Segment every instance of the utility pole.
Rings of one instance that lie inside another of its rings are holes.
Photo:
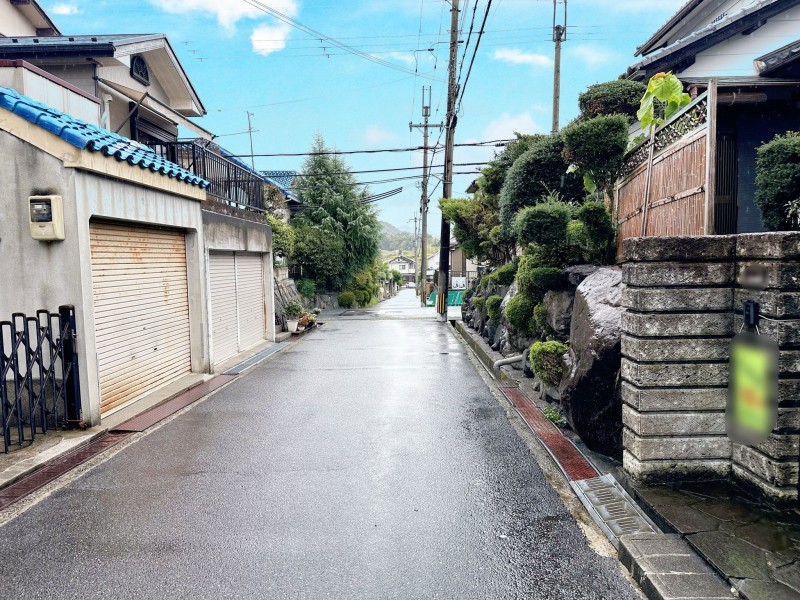
[[[428,87],[427,102],[424,87],[422,105],[423,123],[419,124],[409,123],[409,129],[422,128],[424,137],[423,148],[423,169],[421,203],[420,209],[421,215],[421,260],[417,270],[417,288],[420,298],[421,307],[426,307],[425,286],[427,271],[427,247],[428,235],[427,230],[428,194],[428,182],[429,174],[428,170],[429,128],[443,129],[444,124],[429,125],[429,119],[431,112],[430,102],[431,98],[431,88]]]
[[[458,47],[459,0],[451,0],[451,29],[449,67],[448,97],[446,121],[446,134],[443,197],[449,199],[452,195],[453,177],[454,135],[457,122],[455,107],[458,94],[458,88],[456,80],[456,74]],[[438,321],[447,323],[447,305],[450,259],[450,223],[442,214],[438,288],[436,307]]]
[[[414,244],[413,255],[415,267],[418,263],[417,253],[419,246],[418,242],[419,228],[419,224],[420,220],[419,216],[415,214],[412,219],[414,223]],[[415,281],[416,289],[419,292],[419,287]],[[415,270],[415,279],[416,277],[416,268]]]
[[[557,133],[559,129],[560,111],[560,90],[561,68],[561,45],[567,38],[567,0],[553,0],[554,5],[553,18],[553,40],[555,44],[554,76],[552,133]],[[563,21],[563,25],[558,23],[557,14],[557,4],[562,1],[564,5]]]
[[[253,139],[252,134],[253,130],[251,122],[251,117],[255,115],[247,110],[248,124],[248,131],[250,140],[251,158],[251,163],[253,170],[255,170],[254,157],[254,152]]]

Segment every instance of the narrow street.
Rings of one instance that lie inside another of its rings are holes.
[[[328,320],[324,326],[98,466],[47,497],[0,529],[0,598],[597,598],[618,600],[638,597],[614,558],[598,556],[543,473],[528,448],[448,327],[422,317],[412,290],[403,290],[399,296],[370,309]]]

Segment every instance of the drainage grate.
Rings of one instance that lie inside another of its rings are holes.
[[[260,352],[249,359],[229,369],[224,372],[225,375],[238,375],[240,374],[281,350],[290,344],[290,342],[280,342]]]
[[[569,482],[589,513],[615,547],[619,548],[619,538],[624,535],[643,533],[661,533],[657,526],[649,519],[611,474],[594,478]]]

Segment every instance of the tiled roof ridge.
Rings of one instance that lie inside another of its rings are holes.
[[[68,143],[82,150],[98,152],[122,162],[126,162],[204,189],[209,186],[209,182],[180,166],[161,157],[148,147],[57,110],[21,94],[10,88],[0,87],[0,106],[35,125],[57,136]]]

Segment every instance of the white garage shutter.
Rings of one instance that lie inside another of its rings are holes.
[[[102,415],[142,397],[154,389],[191,371],[191,357],[185,239],[182,232],[128,226],[90,223],[92,280]]]
[[[238,352],[238,328],[235,265],[233,252],[211,252],[209,258],[210,282],[211,286],[212,352],[214,363],[218,364],[229,358]]]
[[[266,323],[265,316],[266,310],[264,294],[263,260],[261,254],[243,254],[237,253],[235,257],[236,267],[236,284],[239,321],[239,349],[244,350],[264,340],[266,333]]]

